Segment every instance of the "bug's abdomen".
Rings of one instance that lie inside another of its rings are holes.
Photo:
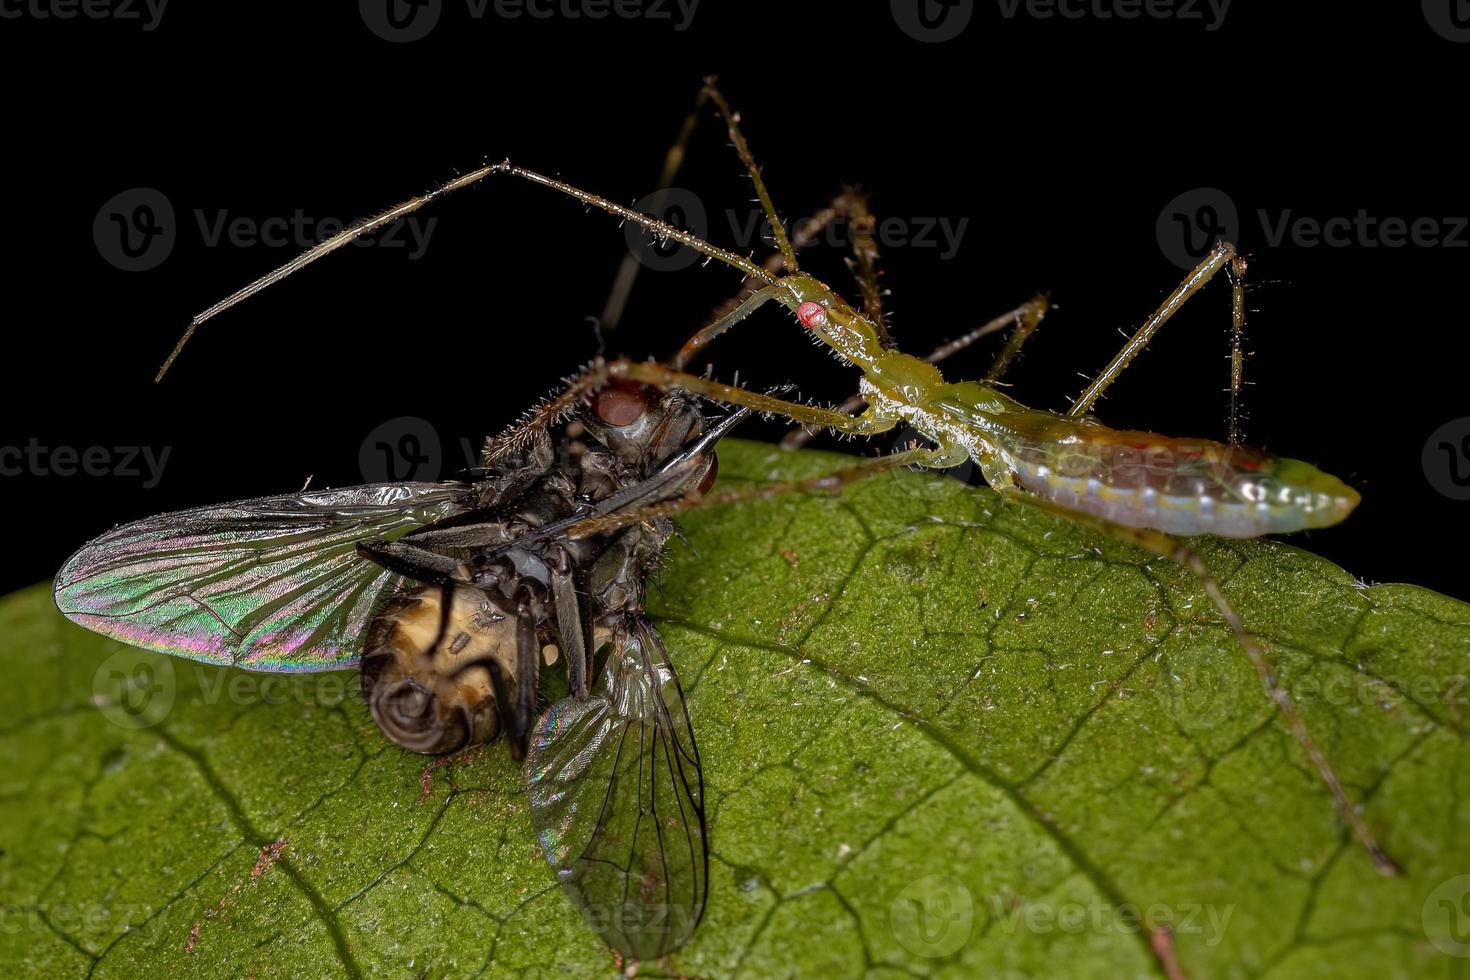
[[[1350,486],[1306,463],[1207,440],[1174,439],[1147,433],[1081,427],[1073,435],[1053,441],[1019,440],[1007,448],[1015,479],[1024,489],[1062,505],[1124,525],[1185,535],[1209,533],[1227,537],[1249,537],[1329,526],[1343,520],[1361,498]]]

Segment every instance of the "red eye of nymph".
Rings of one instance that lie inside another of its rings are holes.
[[[623,381],[614,383],[597,392],[592,401],[592,410],[596,417],[606,424],[619,427],[630,425],[639,420],[649,407],[649,393],[643,385],[633,382]]]
[[[809,329],[816,329],[824,325],[827,320],[827,313],[825,307],[815,302],[807,301],[799,305],[796,311],[797,318]]]

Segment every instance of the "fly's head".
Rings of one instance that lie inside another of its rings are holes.
[[[619,463],[632,469],[637,476],[645,476],[680,450],[704,430],[704,420],[694,399],[681,391],[662,391],[634,382],[618,381],[601,388],[592,396],[590,410],[584,420],[586,426],[614,455]]]
[[[456,586],[446,594],[439,586],[421,586],[399,595],[373,620],[367,634],[361,666],[362,687],[374,719],[389,738],[408,750],[430,754],[445,754],[496,740],[501,732],[498,696],[515,686],[516,620],[495,607],[483,590]]]

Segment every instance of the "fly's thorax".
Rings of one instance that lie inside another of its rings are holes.
[[[492,670],[498,668],[510,690],[515,685],[516,621],[494,606],[483,590],[461,587],[452,588],[447,619],[444,614],[444,589],[425,585],[399,594],[375,617],[366,634],[361,670],[363,688],[375,720],[391,740],[412,751],[439,755],[495,740],[501,734]]]
[[[635,525],[625,528],[603,547],[590,569],[587,582],[588,592],[599,609],[608,614],[628,613],[640,610],[644,585],[649,569],[656,564],[673,529],[667,518],[661,518],[648,525]]]

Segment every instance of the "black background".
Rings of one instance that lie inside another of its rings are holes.
[[[198,218],[361,218],[487,159],[511,158],[628,203],[646,194],[705,73],[718,73],[786,215],[810,214],[846,181],[863,184],[877,213],[916,231],[925,219],[968,220],[957,251],[888,244],[883,255],[897,339],[916,354],[1044,289],[1058,305],[1010,378],[1021,401],[1059,411],[1184,273],[1167,258],[1155,226],[1177,195],[1219,187],[1240,212],[1239,242],[1252,255],[1248,441],[1313,461],[1359,487],[1365,502],[1343,526],[1291,539],[1369,581],[1414,581],[1466,599],[1467,505],[1433,489],[1420,455],[1435,428],[1465,415],[1467,230],[1456,247],[1272,244],[1260,218],[1436,218],[1444,235],[1469,213],[1463,152],[1465,72],[1470,46],[1442,38],[1418,4],[1383,5],[1371,14],[1333,5],[1233,4],[1216,30],[1204,4],[1180,4],[1204,19],[1100,17],[1122,5],[1090,0],[1082,18],[1042,17],[981,1],[957,39],[924,44],[903,31],[885,3],[700,2],[686,30],[673,4],[659,5],[669,19],[472,16],[463,0],[448,0],[428,36],[403,44],[377,37],[356,4],[171,4],[151,31],[137,20],[36,17],[50,0],[5,0],[0,71],[6,82],[6,380],[0,446],[170,448],[161,479],[26,472],[0,479],[10,519],[4,589],[47,578],[76,546],[115,523],[166,510],[300,488],[361,482],[360,449],[374,428],[405,415],[426,418],[441,439],[444,477],[464,464],[459,444],[498,429],[598,350],[591,326],[627,246],[615,223],[536,187],[493,181],[420,212],[435,223],[422,258],[383,244],[340,252],[205,326],[162,386],[151,375],[191,315],[295,254],[298,248],[206,242]],[[1218,284],[1193,301],[1098,407],[1105,422],[1180,435],[1223,437],[1229,292]],[[727,269],[644,272],[610,351],[666,356],[738,282]],[[716,371],[758,384],[795,380],[809,397],[840,399],[856,379],[802,339],[788,316],[767,310],[714,350]],[[156,188],[173,208],[173,246],[156,269],[126,272],[109,263],[108,202],[137,188]],[[679,181],[709,206],[713,236],[731,244],[725,209],[747,213],[748,186],[717,122],[705,116]],[[847,291],[837,249],[816,250],[809,267]],[[957,358],[951,377],[982,375],[992,347]]]

